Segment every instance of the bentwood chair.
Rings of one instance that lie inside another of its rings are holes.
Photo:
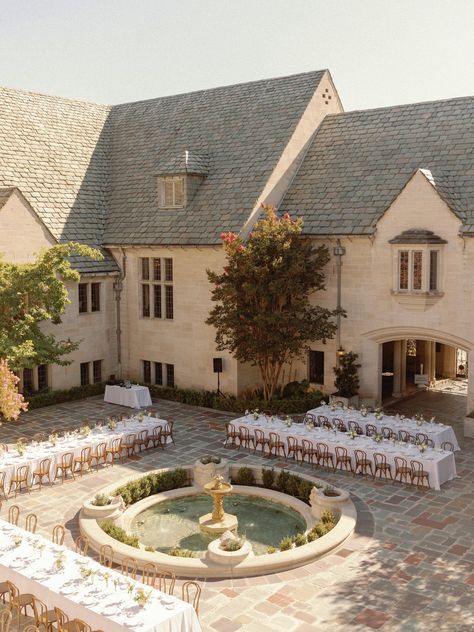
[[[112,440],[110,447],[106,447],[106,463],[108,463],[108,456],[111,455],[111,465],[113,466],[117,457],[121,463],[123,462],[122,447],[122,437],[117,437]]]
[[[295,457],[296,462],[302,461],[302,446],[298,442],[297,438],[293,436],[289,435],[287,438],[287,455],[289,459],[292,455],[294,459]]]
[[[268,437],[267,438],[262,430],[256,428],[254,431],[254,454],[260,445],[262,453],[265,453],[265,448],[266,446],[269,452],[269,445],[270,441]]]
[[[224,444],[226,448],[229,441],[231,447],[236,447],[237,445],[237,441],[239,438],[239,432],[235,426],[231,423],[227,423],[226,426],[226,438]]]
[[[67,452],[62,455],[60,463],[56,465],[54,480],[61,478],[62,485],[67,478],[69,473],[75,481],[74,466],[74,452]]]
[[[15,610],[17,615],[18,630],[20,627],[20,617],[23,612],[26,618],[28,608],[30,608],[33,617],[35,614],[35,609],[34,604],[35,596],[31,593],[21,593],[16,585],[10,581],[7,581],[10,593],[9,604],[10,610]]]
[[[35,624],[40,630],[44,630],[47,632],[53,632],[57,619],[54,609],[48,610],[48,609],[45,603],[36,597],[34,599],[33,605]]]
[[[273,451],[275,451],[275,456],[279,456],[282,450],[286,460],[286,456],[287,458],[285,444],[281,439],[280,434],[273,432],[269,432],[269,455],[272,455]]]
[[[349,421],[348,422],[348,427],[350,431],[355,431],[358,435],[362,435],[363,433],[362,427],[360,425],[357,421],[351,420]]]
[[[7,494],[5,488],[5,479],[6,475],[5,471],[1,471],[0,474],[0,491],[2,494],[5,500],[7,500],[8,499]]]
[[[14,486],[15,498],[16,498],[18,492],[21,492],[23,485],[30,494],[29,473],[30,470],[29,465],[24,465],[18,467],[13,475],[10,480],[10,485],[8,494],[12,493],[11,492]]]
[[[315,458],[317,462],[317,449],[310,440],[304,439],[302,441],[302,450],[301,454],[302,462],[303,462],[307,459],[313,468],[315,464]]]
[[[392,481],[391,466],[387,461],[385,454],[376,452],[373,454],[374,460],[374,469],[373,480],[377,475],[378,471],[380,478],[384,477],[385,479],[390,478]]]
[[[375,425],[371,424],[366,424],[366,436],[371,437],[376,435],[377,433],[377,429]]]
[[[80,477],[82,478],[84,470],[89,471],[91,470],[92,456],[92,449],[89,445],[81,449],[80,456],[74,458],[74,470],[75,472],[79,471]]]
[[[330,467],[334,470],[334,463],[333,454],[329,453],[329,448],[327,444],[318,441],[317,446],[317,461],[318,467],[322,465],[326,467]]]
[[[355,462],[355,466],[353,474],[355,476],[358,472],[366,476],[370,471],[370,475],[373,477],[374,474],[372,464],[365,451],[358,449],[354,450]]]
[[[391,439],[393,434],[392,428],[385,426],[381,428],[381,433],[384,439]]]
[[[418,432],[415,436],[416,442],[418,444],[427,444],[428,440],[428,435],[422,432]]]
[[[163,449],[165,448],[162,437],[162,427],[160,426],[156,426],[152,429],[152,433],[150,437],[149,435],[149,446],[150,444],[154,447],[152,448],[160,447]]]
[[[442,443],[441,444],[441,449],[448,451],[454,452],[454,445],[452,442],[446,441]]]
[[[87,537],[81,535],[76,538],[75,543],[75,552],[81,555],[86,556],[88,551],[89,545],[89,541]]]
[[[0,443],[0,453],[1,451],[5,452],[8,452],[8,445],[5,443]]]
[[[249,429],[245,426],[240,426],[239,431],[239,444],[238,449],[240,450],[241,446],[250,450],[252,446],[255,452],[255,443],[253,435],[250,435]]]
[[[158,573],[156,565],[152,563],[145,563],[142,569],[142,577],[141,582],[146,585],[154,587],[157,577],[157,573]]]
[[[19,506],[15,505],[13,505],[9,507],[8,516],[8,522],[18,527],[18,523],[20,514],[20,510]]]
[[[411,479],[411,468],[409,467],[406,459],[397,455],[394,459],[395,466],[395,470],[394,483],[399,476],[400,478],[399,482],[401,483],[405,482],[407,486]]]
[[[341,472],[344,468],[345,471],[349,471],[353,472],[352,461],[351,457],[348,454],[348,449],[342,446],[335,446],[335,462],[334,471],[338,470],[338,465]]]
[[[346,432],[348,430],[347,429],[343,421],[343,420],[337,418],[333,418],[332,421],[333,426],[337,428],[338,431],[342,432]]]
[[[136,435],[135,433],[127,434],[121,444],[123,453],[125,453],[126,457],[129,457],[133,455],[135,451]]]
[[[157,580],[158,584],[157,588],[162,592],[166,593],[173,596],[176,579],[175,574],[170,571],[159,571],[157,574]]]
[[[91,467],[92,469],[94,460],[96,464],[96,471],[99,471],[99,463],[107,464],[107,457],[106,453],[107,443],[103,442],[97,445],[93,450],[91,454]]]
[[[104,544],[106,545],[101,545],[99,552],[99,563],[108,568],[112,568],[113,564],[113,550],[110,545]]]
[[[49,458],[45,458],[41,460],[37,469],[34,469],[32,473],[32,481],[31,486],[33,487],[37,479],[40,488],[42,487],[44,478],[46,478],[51,486],[52,482],[50,476],[51,466],[52,460]]]
[[[175,446],[174,436],[173,435],[174,422],[172,421],[168,421],[163,428],[162,432],[162,436],[165,447],[170,440]]]
[[[318,415],[317,418],[317,425],[323,427],[329,427],[329,419],[324,415]]]
[[[428,437],[427,443],[426,441],[428,447],[431,448],[435,448],[435,444],[433,440],[429,438]]]
[[[0,614],[0,632],[13,632],[12,627],[11,629],[12,617],[12,613],[8,610],[4,609]]]
[[[149,435],[148,430],[144,429],[139,432],[136,437],[134,444],[135,448],[138,448],[138,452],[142,452],[142,447],[145,451],[147,449],[149,441]]]
[[[64,543],[65,533],[65,529],[62,525],[58,524],[53,527],[52,532],[52,541],[54,544],[61,545]]]
[[[90,625],[79,619],[70,620],[64,611],[57,607],[55,607],[54,610],[56,616],[57,622],[57,632],[92,632],[92,629]]]
[[[130,557],[125,557],[121,563],[121,571],[124,576],[129,577],[135,580],[137,573],[137,559]]]
[[[398,435],[399,440],[408,444],[410,435],[408,431],[404,430],[399,430]]]
[[[317,424],[317,420],[315,415],[311,413],[306,413],[303,423],[306,425],[309,423],[313,424],[313,426],[316,426]]]
[[[182,586],[182,600],[186,602],[191,604],[198,615],[200,597],[201,595],[201,587],[197,582],[193,581],[185,581]]]
[[[414,460],[410,460],[411,474],[411,483],[415,485],[415,480],[416,482],[417,488],[425,490],[430,488],[429,481],[429,473],[423,469],[423,465],[420,461]],[[423,484],[423,482],[426,478],[426,488]]]
[[[38,520],[36,514],[32,513],[30,513],[26,516],[25,523],[25,530],[31,533],[35,533],[36,532],[37,522]]]

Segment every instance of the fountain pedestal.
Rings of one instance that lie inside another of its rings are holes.
[[[203,486],[204,491],[213,497],[214,505],[213,511],[200,517],[199,520],[200,528],[206,532],[217,536],[227,531],[232,531],[237,529],[238,521],[235,515],[225,513],[223,505],[223,500],[224,496],[230,494],[233,488],[231,484],[223,482],[222,477],[215,477],[215,480],[208,483]]]

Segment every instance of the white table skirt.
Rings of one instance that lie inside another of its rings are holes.
[[[381,421],[376,419],[373,413],[369,413],[365,418],[359,411],[353,410],[345,410],[337,406],[334,412],[330,406],[326,405],[312,409],[306,412],[315,415],[325,415],[331,422],[333,418],[342,419],[347,426],[348,421],[354,420],[363,428],[364,432],[367,424],[375,425],[379,433],[383,427],[388,427],[398,434],[399,430],[405,430],[413,435],[420,432],[424,433],[434,442],[435,448],[440,448],[443,442],[450,441],[453,445],[455,450],[460,450],[459,445],[452,427],[442,424],[427,422],[418,425],[415,419],[407,418],[402,419],[398,416],[390,416],[384,415]]]
[[[58,546],[39,535],[33,535],[0,519],[0,573],[3,581],[7,579],[16,584],[21,593],[31,593],[40,599],[51,609],[56,606],[64,610],[70,618],[79,618],[90,624],[93,629],[100,629],[106,632],[123,632],[129,630],[137,632],[202,632],[196,613],[190,604],[125,577],[116,571],[105,568],[90,558],[79,555],[63,546]],[[134,602],[133,596],[138,588],[143,588],[147,594],[152,591],[151,600],[142,608]],[[65,569],[59,571],[54,568],[55,556],[60,551],[64,553]],[[96,573],[95,580],[84,579],[79,571],[82,564]],[[22,537],[20,546],[14,546],[13,537]],[[105,580],[104,573],[109,575],[108,586]],[[37,545],[45,545],[41,553]],[[127,591],[130,584],[132,591]],[[117,586],[112,582],[115,578]]]
[[[52,480],[57,465],[60,464],[62,455],[68,452],[73,452],[75,456],[79,456],[83,448],[89,446],[95,449],[99,443],[105,442],[109,447],[115,438],[125,438],[128,434],[137,433],[147,428],[150,437],[155,426],[165,427],[168,421],[149,416],[145,416],[141,422],[134,418],[118,422],[117,427],[112,431],[106,427],[94,428],[87,437],[76,435],[66,439],[62,439],[54,446],[48,441],[36,446],[28,446],[23,456],[19,456],[14,445],[9,446],[9,451],[0,456],[0,471],[5,471],[5,488],[7,493],[10,485],[10,480],[17,468],[22,465],[30,465],[30,482],[33,470],[38,468],[41,460],[45,458],[51,458],[51,465],[50,474]],[[168,442],[172,441],[168,438]]]
[[[129,388],[123,387],[116,385],[106,385],[105,389],[104,398],[105,402],[111,403],[137,409],[147,407],[153,405],[148,387],[143,386],[133,385]]]
[[[424,470],[428,471],[430,487],[439,491],[441,484],[456,477],[456,471],[454,453],[438,449],[429,449],[423,454],[414,446],[400,443],[394,444],[390,440],[375,443],[372,438],[361,436],[351,440],[347,433],[328,431],[320,428],[308,429],[304,424],[293,424],[289,429],[280,419],[268,423],[262,418],[255,420],[251,416],[235,419],[232,423],[237,429],[241,426],[247,426],[251,435],[256,427],[263,431],[267,438],[272,431],[278,433],[284,442],[288,436],[294,436],[301,445],[302,438],[310,441],[315,448],[318,441],[327,444],[330,452],[334,455],[334,450],[336,446],[346,447],[355,467],[355,457],[354,453],[356,449],[364,450],[372,461],[374,452],[383,453],[387,459],[387,463],[391,464],[392,476],[395,472],[395,457],[400,456],[408,460],[408,466],[411,460],[416,460],[422,462]]]

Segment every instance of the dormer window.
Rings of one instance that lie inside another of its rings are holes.
[[[159,204],[160,208],[183,208],[185,205],[185,176],[163,176],[158,178]]]

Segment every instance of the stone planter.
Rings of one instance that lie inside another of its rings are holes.
[[[355,395],[348,398],[341,396],[336,393],[330,395],[330,402],[331,402],[337,405],[341,404],[346,407],[350,406],[357,407],[359,406],[359,396]]]
[[[220,546],[220,539],[216,539],[208,545],[207,553],[209,560],[217,564],[229,566],[234,566],[240,563],[249,557],[253,557],[252,545],[247,541],[245,541],[241,548],[236,551],[224,551]]]
[[[124,502],[120,496],[113,496],[110,504],[102,506],[97,506],[91,503],[93,501],[85,501],[82,508],[85,516],[96,519],[97,521],[108,520],[116,522],[120,519],[125,508]]]
[[[228,461],[222,458],[219,464],[211,463],[203,464],[200,460],[196,461],[193,469],[194,485],[201,488],[212,480],[216,476],[222,476],[225,482],[229,482],[228,473]]]
[[[328,510],[332,511],[337,519],[342,514],[342,507],[349,499],[349,495],[346,491],[338,489],[334,490],[339,494],[336,496],[326,496],[323,491],[324,490],[314,487],[311,493],[310,498],[311,512],[315,518],[320,519],[323,513]]]

